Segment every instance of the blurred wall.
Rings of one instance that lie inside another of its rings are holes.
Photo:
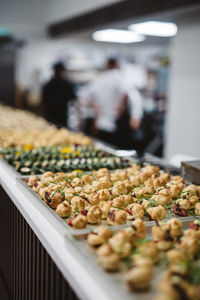
[[[172,58],[172,65],[170,83],[169,100],[170,98],[168,113],[166,128],[166,143],[165,156],[168,158],[175,154],[180,153],[200,158],[200,133],[199,126],[200,104],[200,13],[194,13],[183,17],[177,21],[179,30],[177,36],[174,38],[171,50]]]
[[[12,1],[4,0],[0,0],[0,26],[6,27],[18,38],[28,40],[34,37],[44,37],[45,35],[47,25],[53,22],[61,21],[62,19],[66,19],[89,11],[101,7],[108,5],[112,3],[122,1],[120,0],[55,0],[36,0],[32,1],[22,0],[16,0]]]
[[[61,60],[66,61],[68,66],[72,69],[75,68],[80,69],[84,68],[89,70],[95,68],[100,68],[104,65],[106,58],[112,55],[116,55],[120,57],[125,57],[141,65],[147,66],[152,57],[166,52],[168,48],[166,45],[143,45],[143,43],[124,45],[120,45],[104,43],[96,43],[89,39],[60,39],[52,40],[43,38],[41,39],[30,39],[24,47],[18,51],[16,70],[16,80],[23,88],[29,88],[32,83],[32,77],[35,72],[40,72],[40,78],[42,83],[50,77],[52,64],[56,61]]]

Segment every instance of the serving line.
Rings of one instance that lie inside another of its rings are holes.
[[[29,199],[30,195],[25,192],[18,184],[15,172],[10,169],[7,165],[0,161],[0,183],[15,205],[45,248],[63,275],[80,299],[87,300],[94,300],[94,295],[96,300],[100,300],[120,299],[118,292],[114,290],[110,290],[108,286],[102,287],[100,278],[93,269],[91,265],[84,259],[84,255],[82,255],[80,250],[72,243],[68,237],[64,235],[64,231],[56,223],[55,218],[49,218],[49,215],[45,207],[40,206]]]
[[[34,202],[35,206],[37,202],[37,204],[38,208],[43,211],[43,213],[50,222],[54,224],[54,226],[58,231],[64,235],[72,235],[74,236],[82,234],[86,234],[91,232],[95,230],[100,224],[88,224],[86,228],[80,229],[75,229],[69,225],[67,223],[64,219],[57,215],[57,213],[41,199],[37,193],[32,190],[27,184],[24,179],[28,177],[26,176],[20,176],[22,177],[16,179],[19,185],[20,189],[22,189],[26,195],[29,200]],[[106,221],[105,220],[100,223],[112,230],[119,230],[131,226],[132,222],[128,220],[126,224],[118,225],[108,225]],[[194,220],[193,216],[184,217],[180,217],[175,215],[174,218],[179,218],[182,223]],[[152,220],[150,221],[145,221],[145,223],[146,227],[150,227],[155,226],[156,222]],[[170,217],[169,216],[163,221],[167,221]],[[197,215],[196,218],[200,218]]]
[[[0,183],[22,215],[26,220],[62,273],[79,297],[81,299],[94,300],[94,295],[97,300],[103,299],[107,300],[112,299],[123,299],[130,300],[129,295],[117,285],[113,286],[112,280],[106,275],[99,268],[95,267],[95,262],[84,253],[82,247],[77,245],[70,233],[70,230],[61,224],[52,212],[51,208],[50,208],[41,201],[36,201],[35,195],[31,192],[29,188],[24,185],[20,184],[20,178],[16,176],[16,172],[11,169],[7,163],[0,161]],[[193,220],[195,217],[187,217],[185,218],[181,218],[181,221]],[[133,295],[130,299],[134,299]]]

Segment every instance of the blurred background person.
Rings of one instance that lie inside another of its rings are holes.
[[[158,110],[159,112],[164,114],[166,111],[166,104],[168,96],[168,86],[170,67],[170,62],[168,57],[161,57],[159,61],[159,67],[157,73],[157,83],[155,91],[155,99],[157,100],[158,104]]]
[[[78,100],[78,104],[80,105],[77,105],[79,116],[79,129],[83,131],[86,135],[93,136],[95,135],[95,110],[91,102],[88,98],[89,97],[88,93],[89,85],[92,83],[90,82],[80,88],[77,93]]]
[[[150,125],[152,134],[148,134],[149,133],[147,127],[149,122],[146,122],[146,133],[149,135],[149,142],[145,150],[147,152],[159,156],[163,157],[163,151],[165,140],[164,134],[165,126],[165,121],[167,105],[168,95],[168,86],[170,67],[170,62],[168,57],[164,56],[158,60],[159,65],[157,71],[156,78],[157,78],[154,92],[154,96],[156,107],[156,111],[152,114],[153,118]]]
[[[66,68],[62,62],[57,62],[59,63],[54,64],[53,69],[54,73],[52,78],[45,84],[42,90],[42,102],[43,112],[44,116],[48,121],[53,123],[59,127],[67,126],[67,118],[68,114],[67,113],[68,105],[69,101],[75,99],[76,97],[73,83],[66,78]]]
[[[143,100],[141,95],[137,88],[136,88],[133,86],[131,86],[128,90],[127,92],[128,96],[130,111],[130,121],[129,123],[132,130],[137,131],[140,127],[143,115]]]
[[[125,97],[121,107],[119,117],[117,123],[117,127],[118,147],[126,149],[135,149],[139,150],[139,142],[141,133],[140,128],[142,120],[143,114],[143,99],[138,89],[133,84],[129,84],[128,87],[125,82],[124,86],[126,86],[124,89],[126,92],[126,97]]]
[[[123,86],[123,82],[119,63],[116,58],[111,58],[107,61],[105,70],[86,88],[84,92],[84,97],[80,100],[82,104],[93,108],[95,121],[94,128],[95,126],[95,136],[99,139],[114,145],[117,144],[117,137],[116,133],[117,129],[117,124],[116,122],[120,112],[121,103],[126,99],[126,93]]]

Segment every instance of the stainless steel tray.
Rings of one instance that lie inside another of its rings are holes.
[[[99,226],[100,224],[90,225],[89,223],[86,228],[80,229],[74,229],[66,223],[67,222],[56,214],[55,210],[50,207],[39,197],[37,193],[36,193],[26,184],[25,180],[28,176],[21,176],[21,178],[17,178],[17,184],[22,188],[25,193],[27,193],[27,196],[30,200],[35,205],[39,206],[42,211],[46,211],[46,217],[61,231],[62,231],[64,235],[65,233],[77,235],[82,234],[86,234],[90,232]],[[106,221],[102,221],[101,224],[103,225],[112,229],[120,229],[125,228],[131,225],[132,221],[127,221],[127,223],[122,225],[116,225],[112,226],[108,225]],[[166,220],[167,220],[173,217],[173,218],[177,218],[183,222],[187,222],[191,221],[195,219],[200,219],[200,216],[198,217],[189,216],[187,217],[172,216],[165,219]],[[149,227],[155,225],[155,221],[145,221],[146,226]]]
[[[6,167],[8,171],[9,172],[13,174],[13,172],[15,177],[20,177],[21,176],[20,173],[18,173],[14,167],[7,163],[7,161],[0,157],[0,161],[5,167],[6,165]]]
[[[94,145],[99,149],[116,156],[123,157],[130,161],[132,161],[130,160],[136,161],[136,157],[137,153],[135,150],[120,150],[116,149],[113,147],[105,143],[98,141],[94,141]],[[27,175],[22,175],[13,167],[15,166],[10,165],[7,161],[2,158],[0,158],[0,162],[1,160],[3,164],[7,164],[5,165],[10,167],[8,168],[14,172],[16,176],[21,177],[25,176]],[[70,169],[69,171],[65,171],[65,173],[70,172]],[[33,175],[40,176],[36,174],[35,174]],[[83,171],[86,172],[88,171]]]
[[[93,225],[87,224],[87,228],[81,229],[74,229],[65,222],[65,220],[60,217],[56,214],[55,210],[48,206],[26,183],[25,180],[28,176],[24,176],[20,178],[16,178],[17,184],[23,191],[27,196],[27,197],[33,204],[39,208],[42,212],[55,227],[64,234],[71,234],[69,235],[75,234],[73,235],[85,234],[89,233],[100,225],[100,224]],[[112,229],[115,228],[120,229],[128,226],[128,224],[121,225],[117,226],[108,226],[104,221],[103,225],[107,226]]]
[[[18,182],[23,188],[31,196],[32,202],[33,200],[35,204],[42,206],[43,210],[46,210],[48,213],[48,217],[55,226],[59,226],[60,230],[67,234],[72,234],[77,235],[91,232],[93,230],[99,226],[99,224],[92,225],[88,224],[86,228],[82,229],[74,229],[65,222],[65,220],[58,216],[55,211],[51,208],[43,201],[41,199],[25,182],[24,179],[30,177],[25,175],[18,176],[20,175],[16,172],[16,171],[14,172],[17,173],[18,177]],[[99,148],[108,152],[116,155],[117,151],[119,151],[120,150],[116,150],[110,146],[105,144],[98,141],[95,141],[95,145]],[[102,221],[101,224],[106,226],[112,229],[116,228],[117,229],[125,228],[129,226],[133,222],[131,221],[127,221],[127,224],[114,226],[109,226],[106,221]],[[166,220],[173,217],[174,218],[179,218],[182,222],[186,222],[194,220],[194,216],[183,217],[175,216],[171,216],[166,218]],[[145,221],[146,226],[149,227],[153,226],[155,223],[155,221]],[[134,159],[134,157],[130,155],[131,156],[127,157],[130,161]],[[14,168],[10,166],[10,167],[13,171]],[[196,218],[200,219],[200,217],[196,217]],[[89,173],[91,172],[87,172],[85,173]],[[38,175],[39,177],[42,175]],[[131,150],[130,153],[132,153]],[[5,163],[8,165],[6,162]]]
[[[156,293],[155,288],[156,284],[160,281],[160,274],[163,269],[160,265],[155,266],[154,271],[154,276],[152,282],[151,289],[145,292],[130,292],[125,285],[124,276],[129,268],[124,267],[121,271],[117,273],[107,272],[102,269],[98,264],[96,258],[95,250],[90,247],[87,242],[86,238],[87,234],[74,234],[66,237],[66,242],[70,243],[79,251],[81,258],[83,258],[89,268],[95,273],[95,277],[98,278],[99,283],[103,288],[107,289],[109,295],[111,295],[110,299],[120,300],[122,299],[127,300],[131,299],[144,300],[149,300],[154,298]],[[190,221],[185,219],[183,223],[183,228],[187,228]],[[147,230],[147,237],[150,237],[150,226]],[[113,228],[114,231],[118,231],[119,228]],[[114,295],[112,294],[114,290]]]

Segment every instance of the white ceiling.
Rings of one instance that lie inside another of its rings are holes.
[[[72,17],[91,10],[116,2],[120,2],[122,0],[55,0],[33,0],[35,1],[27,0],[0,0],[0,27],[6,27],[9,29],[19,38],[37,37],[45,35],[45,29],[49,23]]]
[[[115,2],[119,2],[124,0],[33,0],[35,1],[27,0],[0,0],[0,27],[7,27],[17,38],[29,41],[35,39],[47,39],[46,29],[48,24],[64,19],[66,19],[83,13]],[[166,13],[161,13],[150,16],[140,17],[139,19],[135,18],[102,26],[100,27],[127,28],[132,23],[139,21],[150,19],[154,19],[166,21],[176,20],[177,15],[184,13],[186,10],[179,10]],[[85,40],[90,41],[92,32],[95,28],[91,30],[77,33],[67,37],[67,40],[71,39]],[[168,44],[169,39],[161,38],[157,38],[149,37],[142,45],[151,44]]]

